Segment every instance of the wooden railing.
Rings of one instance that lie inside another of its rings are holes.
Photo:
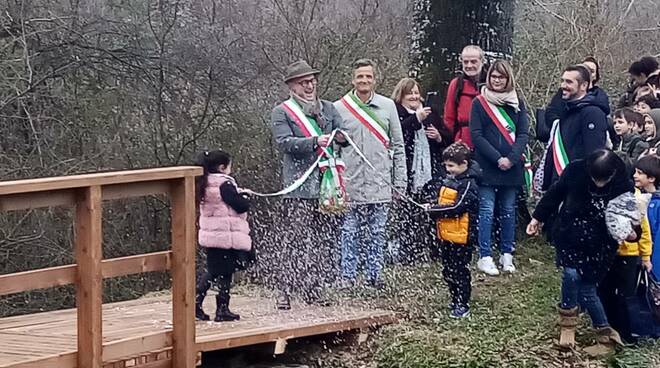
[[[195,256],[196,237],[195,230],[195,177],[202,174],[200,167],[172,167],[152,169],[113,172],[27,180],[0,182],[0,212],[56,206],[66,206],[75,208],[74,229],[74,243],[76,264],[10,274],[0,275],[0,295],[71,284],[76,285],[77,325],[77,367],[102,368],[104,359],[115,358],[122,353],[117,347],[131,344],[103,344],[102,321],[102,279],[145,272],[171,270],[172,277],[173,325],[171,334],[163,332],[153,348],[172,342],[172,367],[190,368],[196,365],[194,306]],[[170,197],[171,211],[171,250],[104,260],[102,254],[102,201],[141,196],[166,193]]]

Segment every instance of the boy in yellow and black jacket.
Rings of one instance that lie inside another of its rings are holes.
[[[463,143],[454,143],[444,150],[442,157],[444,166],[447,172],[447,177],[435,180],[427,185],[427,197],[431,203],[427,205],[428,214],[435,223],[440,244],[443,267],[442,275],[449,288],[451,299],[450,308],[452,317],[460,318],[469,316],[469,304],[471,293],[471,276],[468,266],[471,260],[472,250],[477,242],[478,194],[477,181],[480,175],[480,170],[475,162],[470,161],[470,149]]]
[[[631,331],[631,322],[628,318],[629,314],[626,308],[626,298],[636,296],[638,278],[640,266],[650,270],[650,259],[653,247],[651,231],[647,215],[648,197],[640,192],[636,173],[635,183],[638,188],[634,192],[641,215],[641,224],[635,227],[636,237],[635,241],[625,241],[620,244],[617,250],[617,254],[605,277],[598,287],[598,293],[610,325],[619,333],[623,340],[630,342],[634,341]]]

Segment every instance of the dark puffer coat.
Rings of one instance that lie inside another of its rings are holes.
[[[559,125],[563,142],[569,162],[572,162],[579,159],[583,159],[596,150],[605,148],[607,140],[607,133],[609,126],[603,103],[603,98],[593,93],[588,93],[583,99],[566,101],[566,108],[561,114],[559,118]],[[554,168],[553,155],[553,149],[551,145],[547,151],[544,169],[544,178],[543,189],[545,190],[559,178]]]
[[[479,100],[479,98],[474,98],[470,118],[470,131],[475,150],[475,158],[484,172],[479,185],[498,186],[522,186],[524,182],[524,165],[523,156],[528,140],[528,133],[529,127],[527,115],[524,103],[520,100],[520,111],[516,112],[513,107],[507,105],[503,107],[513,122],[516,128],[516,138],[513,145],[509,144],[488,114]],[[508,158],[514,165],[508,170],[501,170],[498,166],[498,160],[504,157]]]
[[[589,176],[585,160],[578,160],[569,164],[558,181],[554,183],[539,202],[532,216],[540,222],[546,222],[554,213],[559,212],[552,225],[552,243],[556,248],[558,266],[576,268],[584,279],[596,282],[603,278],[616,254],[618,243],[609,235],[605,221],[605,209],[609,201],[626,192],[633,192],[634,188],[632,180],[626,173],[626,168],[624,163],[620,158],[617,162],[616,172],[611,182],[602,188],[597,188]]]

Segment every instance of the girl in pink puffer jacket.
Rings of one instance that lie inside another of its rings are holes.
[[[199,209],[199,228],[198,239],[199,245],[205,249],[207,256],[207,270],[198,280],[196,294],[196,319],[208,321],[210,317],[203,311],[203,301],[213,281],[218,280],[219,292],[216,298],[216,311],[214,322],[239,320],[240,316],[229,311],[230,290],[233,273],[241,268],[239,260],[245,258],[245,254],[251,251],[252,245],[249,226],[247,220],[247,213],[250,204],[248,198],[249,191],[238,188],[236,182],[231,176],[231,156],[225,152],[217,150],[204,152],[200,156],[198,164],[204,168],[204,175],[197,178],[197,202]]]

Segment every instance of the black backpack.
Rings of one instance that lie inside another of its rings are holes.
[[[457,85],[455,92],[454,99],[455,110],[458,112],[458,108],[461,95],[462,97],[464,86],[464,80],[465,76],[463,70],[458,70],[460,71],[456,71]],[[479,92],[486,82],[487,72],[490,66],[488,63],[484,63],[477,85],[477,89]],[[459,127],[458,121],[455,120],[452,133],[452,140],[454,136],[455,137]]]

